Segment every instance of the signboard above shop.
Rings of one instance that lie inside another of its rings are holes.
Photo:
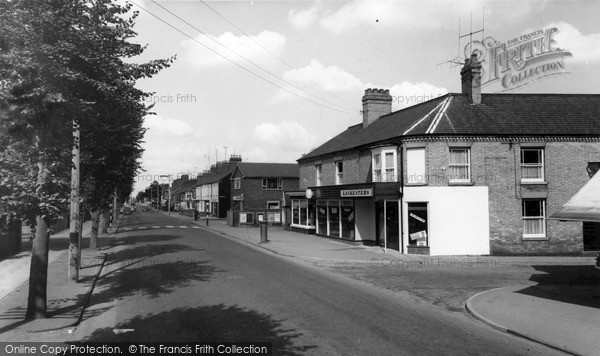
[[[339,195],[343,198],[348,197],[373,197],[373,188],[365,188],[363,189],[351,189],[341,190]]]

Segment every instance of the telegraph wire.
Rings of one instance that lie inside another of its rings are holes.
[[[232,53],[245,60],[278,80],[282,81],[300,92],[332,105],[343,108],[343,106],[319,97],[303,90],[295,86],[291,83],[285,80],[280,78],[276,75],[245,57],[232,50],[220,42],[188,22],[158,3],[154,0],[150,0],[155,4],[181,21],[194,29],[212,41],[216,43]],[[314,101],[293,92],[249,70],[231,59],[201,43],[197,40],[186,34],[183,34],[188,38],[208,49],[212,52],[216,54],[241,68],[242,68],[260,78],[290,93],[309,101],[338,112],[351,113],[350,111],[336,109]],[[173,28],[176,28],[156,15],[145,9],[143,10],[147,12]],[[179,32],[183,33],[181,30],[177,29]]]
[[[270,50],[262,45],[261,43],[254,39],[248,34],[229,20],[216,10],[204,1],[200,0],[201,3],[203,4],[216,14],[240,32],[246,37],[247,37],[282,63],[295,72],[300,74],[312,83],[327,93],[336,98],[345,104],[352,105],[345,100],[327,90],[304,74],[292,66]]]

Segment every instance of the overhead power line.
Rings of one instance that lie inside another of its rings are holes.
[[[327,93],[344,103],[351,106],[353,105],[347,102],[347,101],[332,93],[295,68],[285,61],[280,57],[264,46],[258,41],[253,38],[244,31],[229,20],[216,10],[204,1],[199,1],[240,32],[270,54],[277,59],[282,63],[295,72],[301,75],[318,87]]]
[[[144,11],[181,34],[203,47],[219,56],[243,70],[262,80],[304,100],[331,110],[344,113],[352,114],[353,112],[338,109],[313,100],[290,90],[258,74],[220,53],[209,47],[163,19],[159,16],[141,6],[134,1],[130,0],[130,1]],[[190,26],[235,54],[251,63],[275,77],[279,80],[281,80],[295,88],[302,93],[315,97],[320,100],[327,102],[327,100],[322,99],[302,90],[283,80],[261,67],[255,64],[249,60],[231,50],[203,32],[171,12],[153,0],[151,0],[152,2]],[[340,105],[334,103],[332,104],[341,107]]]

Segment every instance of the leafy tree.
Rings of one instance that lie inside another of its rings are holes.
[[[140,78],[150,77],[169,65],[173,59],[151,61],[143,64],[125,63],[122,59],[142,54],[143,47],[129,45],[126,41],[136,35],[132,28],[136,15],[126,16],[132,5],[121,6],[110,0],[14,0],[0,2],[0,78],[6,80],[0,91],[0,132],[2,139],[0,144],[1,202],[11,213],[22,216],[36,231],[32,252],[27,318],[45,318],[48,257],[48,241],[47,226],[55,221],[66,209],[69,193],[73,121],[79,122],[83,139],[80,145],[85,164],[81,177],[92,209],[103,206],[110,194],[116,191],[122,198],[130,195],[135,174],[139,168],[140,146],[144,131],[141,125],[149,109],[142,100],[147,94],[135,88],[135,81]]]

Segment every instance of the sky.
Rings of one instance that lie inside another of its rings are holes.
[[[600,60],[600,1],[448,1],[436,0],[414,1],[370,0],[328,1],[218,1],[118,0],[133,3],[132,10],[140,12],[134,29],[139,35],[130,41],[147,46],[144,54],[135,60],[140,62],[177,56],[173,65],[152,78],[138,81],[138,87],[154,94],[146,100],[155,114],[145,118],[146,131],[142,161],[143,170],[136,178],[134,192],[142,190],[156,180],[165,183],[184,174],[194,176],[233,154],[240,155],[245,162],[268,162],[291,163],[349,127],[362,122],[361,98],[367,88],[391,89],[393,111],[451,92],[461,92],[460,65],[476,44],[488,38],[504,43],[539,30],[558,29],[552,35],[553,47],[572,54],[562,58],[564,65],[560,73],[508,90],[497,85],[483,85],[482,93],[573,93],[600,94]]]

